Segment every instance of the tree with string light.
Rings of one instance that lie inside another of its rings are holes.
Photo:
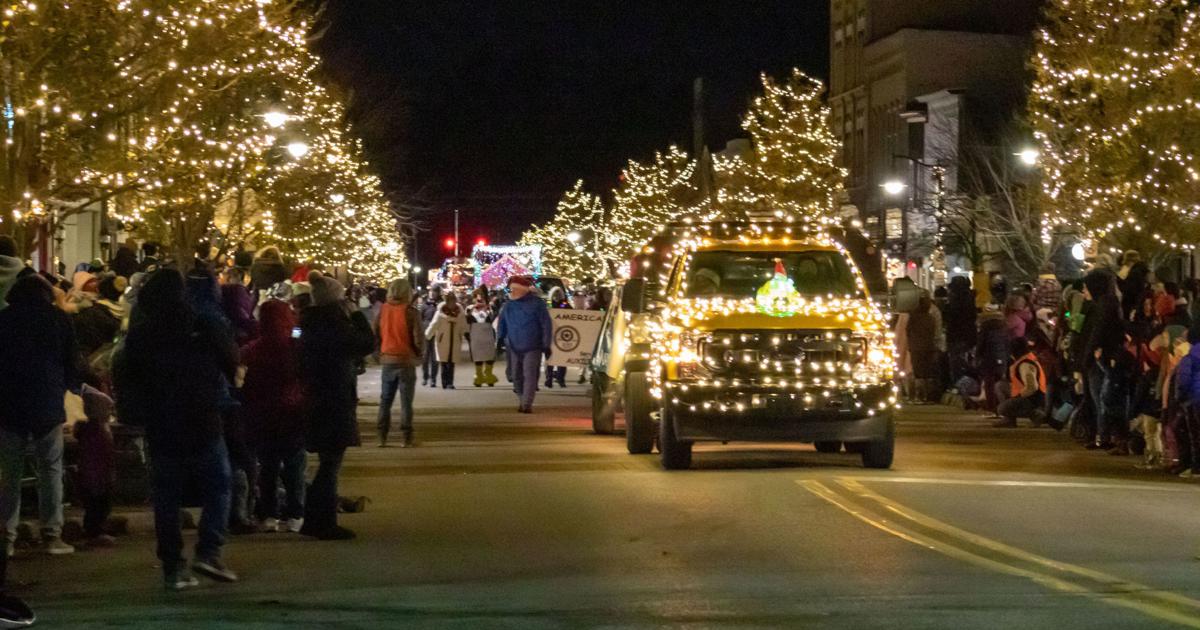
[[[618,265],[626,261],[646,242],[669,222],[676,219],[698,201],[699,192],[694,183],[697,164],[676,146],[670,146],[666,152],[656,152],[653,162],[646,163],[630,160],[621,175],[620,185],[613,192],[614,201],[606,227],[605,248]]]
[[[763,91],[742,118],[742,127],[750,135],[753,148],[752,156],[718,157],[714,162],[717,186],[714,206],[719,213],[750,214],[828,223],[834,220],[835,203],[846,173],[835,164],[839,141],[828,125],[829,109],[822,102],[823,84],[794,68],[786,80],[778,81],[764,74],[761,78]]]
[[[1036,76],[1029,100],[1029,119],[1040,147],[1042,166],[1043,240],[1064,232],[1085,240],[1105,239],[1112,245],[1145,247],[1149,243],[1160,249],[1191,249],[1200,235],[1200,123],[1200,78],[1194,63],[1200,51],[1199,7],[1181,0],[1053,0],[1046,8],[1032,63]]]
[[[611,275],[611,267],[614,257],[606,245],[607,223],[603,204],[599,197],[583,190],[583,180],[579,180],[572,189],[566,192],[558,203],[554,217],[544,225],[536,225],[524,234],[518,243],[522,245],[542,245],[543,274],[576,281],[605,279]]]

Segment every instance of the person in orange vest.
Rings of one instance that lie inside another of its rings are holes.
[[[1040,426],[1045,418],[1045,404],[1047,392],[1047,381],[1046,372],[1032,346],[1023,338],[1016,338],[1011,345],[1012,362],[1009,367],[1009,396],[999,405],[997,413],[1002,417],[992,425],[997,428],[1016,427],[1018,418],[1029,418],[1034,427]]]

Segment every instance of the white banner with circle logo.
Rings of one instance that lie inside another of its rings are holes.
[[[589,363],[594,346],[600,332],[605,313],[598,310],[550,309],[553,326],[553,348],[551,356],[547,363],[553,366],[586,367]]]

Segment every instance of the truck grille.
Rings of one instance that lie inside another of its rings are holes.
[[[862,361],[865,348],[862,340],[851,336],[848,330],[826,331],[799,330],[795,331],[715,331],[702,349],[703,360],[706,368],[716,376],[756,380],[763,377],[808,378],[848,377],[858,363]]]

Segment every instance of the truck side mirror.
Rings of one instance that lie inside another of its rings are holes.
[[[892,293],[894,304],[894,311],[902,313],[911,312],[915,310],[919,302],[921,295],[921,290],[910,278],[902,277],[895,280],[892,287]]]
[[[644,278],[630,278],[626,282],[622,290],[621,303],[621,309],[626,312],[633,313],[643,313],[645,309],[646,282]]]

